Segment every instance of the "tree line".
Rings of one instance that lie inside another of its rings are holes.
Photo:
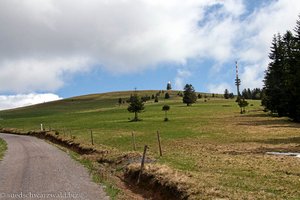
[[[143,112],[145,108],[145,107],[144,103],[148,100],[150,100],[150,96],[145,96],[141,97],[136,93],[135,92],[132,96],[132,93],[130,97],[126,102],[129,103],[127,110],[132,113],[134,113],[134,118],[130,121],[140,121],[140,118],[138,117],[138,113]],[[182,94],[183,101],[188,107],[197,101],[197,96],[194,87],[190,84],[186,84],[184,88],[183,95]],[[165,113],[165,117],[164,121],[168,121],[167,113],[170,109],[170,106],[165,104],[162,108],[162,109]],[[160,94],[165,92],[158,92],[160,93],[155,95],[157,96],[152,95],[152,99],[155,98],[155,102],[159,102],[158,101],[157,99]],[[119,98],[118,102],[120,106],[124,102],[122,98]],[[165,93],[165,99],[169,99],[170,97],[168,93]],[[171,91],[171,85],[172,84],[168,83],[167,89]]]
[[[251,90],[249,87],[248,89],[244,89],[242,92],[242,94],[241,94],[243,98],[248,99],[257,100],[261,100],[263,96],[263,90],[259,88],[255,88]]]
[[[246,89],[245,89],[242,91],[241,98],[245,99],[260,100],[261,100],[264,95],[264,91],[263,90],[259,88],[255,88],[251,90],[250,88]],[[227,89],[225,89],[224,94],[224,98],[227,99],[232,99],[234,98],[234,94]]]
[[[287,116],[295,121],[300,122],[300,20],[297,20],[296,25],[294,32],[288,31],[282,36],[281,34],[274,35],[269,56],[271,60],[265,73],[264,84],[264,96],[262,100],[263,106],[269,111],[273,113],[277,113],[279,117],[283,116]]]

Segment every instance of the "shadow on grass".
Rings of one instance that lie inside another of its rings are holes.
[[[278,138],[262,140],[253,140],[250,142],[254,142],[268,144],[289,144],[293,143],[296,144],[300,144],[300,136],[298,137],[294,137],[282,138]]]
[[[238,125],[247,126],[270,126],[270,128],[300,128],[300,124],[294,123],[290,121],[281,119],[277,119],[279,120],[254,120],[238,123]]]
[[[255,114],[247,114],[249,113],[251,112],[246,113],[245,115],[242,115],[240,116],[245,118],[246,117],[270,117],[270,115],[265,113]]]
[[[270,128],[295,128],[300,130],[300,123],[293,122],[292,120],[286,118],[272,117],[270,115],[264,114],[255,114],[251,115],[245,115],[240,117],[245,118],[249,118],[249,120],[238,123],[238,125],[245,126],[267,126]],[[260,118],[262,119],[259,119]]]

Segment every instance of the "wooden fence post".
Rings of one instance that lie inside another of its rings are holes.
[[[157,131],[157,137],[158,141],[159,149],[160,156],[162,156],[162,150],[161,146],[160,135],[159,131]]]
[[[134,132],[132,132],[132,140],[133,150],[136,151],[136,144]]]
[[[94,144],[93,131],[91,129],[90,131],[91,137],[91,142],[93,146]]]
[[[144,147],[143,158],[142,156],[141,167],[140,172],[138,177],[137,184],[139,184],[141,175],[143,171],[146,154],[146,150],[147,152],[148,147],[146,144]]]

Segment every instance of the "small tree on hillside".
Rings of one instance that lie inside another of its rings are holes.
[[[202,96],[199,92],[198,97],[199,100],[200,98],[201,100]]]
[[[165,99],[169,99],[170,97],[169,93],[167,93],[169,92],[165,93]]]
[[[186,84],[184,88],[183,97],[183,103],[187,104],[187,106],[189,106],[197,101],[197,98],[196,93],[193,86],[190,84]]]
[[[144,102],[148,102],[146,101],[150,100],[150,96],[146,95],[142,97],[141,96],[141,100]]]
[[[118,99],[119,107],[121,105],[123,101],[122,98],[120,98]]]
[[[246,112],[245,107],[247,107],[249,103],[243,98],[241,98],[238,103],[239,107],[241,108],[241,112],[240,113],[242,114]]]
[[[229,93],[228,89],[225,89],[224,93],[224,97],[225,99],[229,99]]]
[[[168,105],[164,105],[162,108],[163,111],[165,111],[165,117],[164,121],[168,121],[167,113],[170,109],[170,106]]]
[[[127,109],[130,112],[135,114],[134,119],[131,121],[139,121],[138,117],[138,113],[139,113],[144,110],[144,104],[143,102],[137,94],[135,94],[130,97],[130,103]]]
[[[155,98],[154,102],[157,103],[158,101],[158,96],[155,96]]]

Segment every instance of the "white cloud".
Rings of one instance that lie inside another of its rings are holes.
[[[38,94],[32,93],[31,94],[27,94],[11,95],[0,95],[0,110],[7,109],[16,108],[41,103],[58,100],[61,99],[58,95],[49,93],[42,94]]]
[[[238,60],[240,69],[240,76],[242,83],[240,88],[249,88],[262,87],[263,85],[264,72],[268,66],[269,60],[268,56],[273,35],[279,33],[285,34],[286,30],[291,30],[295,27],[300,9],[300,1],[294,0],[280,0],[276,1],[270,1],[269,4],[264,4],[260,7],[255,9],[250,15],[238,20],[234,17],[229,23],[228,29],[234,29],[234,31],[224,35],[224,38],[231,38],[231,40],[227,39],[227,45],[220,45],[227,48],[220,51],[221,56],[214,56],[219,59],[215,59],[216,64],[211,67],[211,72],[222,77],[222,68],[224,68],[223,62],[232,62],[232,66],[234,66],[233,61]],[[218,88],[219,84],[213,84],[208,86],[208,90],[212,91]],[[225,7],[227,6],[231,7],[229,2]],[[243,14],[243,12],[234,12],[236,13]],[[243,11],[242,5],[240,11]],[[223,27],[219,33],[222,33]],[[218,51],[214,51],[216,55]],[[229,53],[227,56],[225,52]],[[231,20],[228,17],[227,20]]]
[[[240,79],[242,80],[241,83],[241,89],[246,88],[261,88],[263,84],[263,78],[265,69],[268,64],[267,60],[264,64],[260,64],[246,65],[243,70],[244,70],[242,74],[241,72]],[[262,61],[261,63],[263,63]]]
[[[214,93],[223,94],[225,90],[226,89],[227,89],[231,92],[233,92],[231,86],[227,83],[222,83],[218,84],[210,84],[208,85],[208,89],[210,93]]]
[[[243,2],[243,0],[227,0],[222,2],[224,6],[224,8],[227,12],[232,14],[234,17],[238,17],[243,14],[246,10],[245,6]]]
[[[267,5],[256,10],[248,16],[243,16],[246,12],[245,0],[186,0],[123,0],[85,0],[28,0],[24,1],[14,0],[1,0],[0,5],[0,72],[0,92],[19,92],[54,91],[63,86],[65,74],[75,73],[87,70],[93,64],[101,67],[113,73],[131,73],[153,67],[162,62],[174,63],[184,65],[188,59],[196,58],[213,60],[216,66],[220,66],[224,63],[237,59],[242,62],[241,77],[248,78],[241,81],[246,84],[252,82],[258,83],[253,85],[261,85],[262,73],[265,68],[266,59],[273,34],[293,28],[300,10],[300,0],[284,0],[272,1]],[[177,76],[175,82],[179,88],[184,83],[183,77]],[[222,69],[217,68],[216,73],[221,73]]]
[[[152,67],[161,62],[171,62],[184,64],[188,58],[201,57],[212,57],[216,59],[226,59],[230,54],[230,44],[235,28],[231,28],[231,18],[241,13],[242,7],[233,5],[241,5],[239,0],[233,0],[226,2],[219,0],[204,0],[200,1],[194,0],[183,1],[179,0],[132,0],[120,1],[116,0],[106,1],[90,0],[86,1],[76,0],[28,0],[24,1],[12,0],[1,0],[0,5],[0,38],[1,42],[0,51],[0,69],[9,77],[18,76],[15,81],[6,82],[5,87],[0,88],[0,91],[21,91],[25,92],[38,90],[51,91],[63,86],[64,81],[63,74],[67,72],[78,72],[93,63],[98,65],[113,73],[130,73]],[[227,13],[225,21],[218,22],[218,16],[210,15],[209,19],[205,19],[207,9],[214,5],[222,5],[221,13]],[[37,79],[41,71],[50,77],[37,81],[27,74],[28,68]],[[200,28],[197,23],[202,20],[206,20],[204,27]],[[227,36],[220,38],[221,32]],[[66,71],[64,64],[68,66]],[[215,42],[219,43],[216,47]],[[61,59],[58,63],[57,58]]]
[[[268,56],[273,35],[279,33],[284,34],[288,30],[293,30],[296,24],[300,10],[300,1],[294,0],[278,0],[258,9],[244,21],[240,22],[241,39],[240,46],[236,47],[237,57],[242,63],[242,70],[241,78],[243,88],[249,88],[262,87],[263,83],[264,72],[266,69],[269,61]]]
[[[63,85],[63,81],[62,81],[64,73],[73,73],[77,71],[82,71],[88,69],[87,63],[89,62],[85,59],[75,58],[53,58],[51,59],[42,59],[38,60],[32,59],[21,60],[2,62],[1,68],[0,79],[0,91],[12,91],[18,93],[37,91],[41,89],[48,91],[55,91]]]
[[[186,79],[190,77],[192,75],[191,72],[186,69],[178,69],[177,72],[177,74],[175,78],[175,89],[178,90],[183,90],[184,86],[187,84]]]

